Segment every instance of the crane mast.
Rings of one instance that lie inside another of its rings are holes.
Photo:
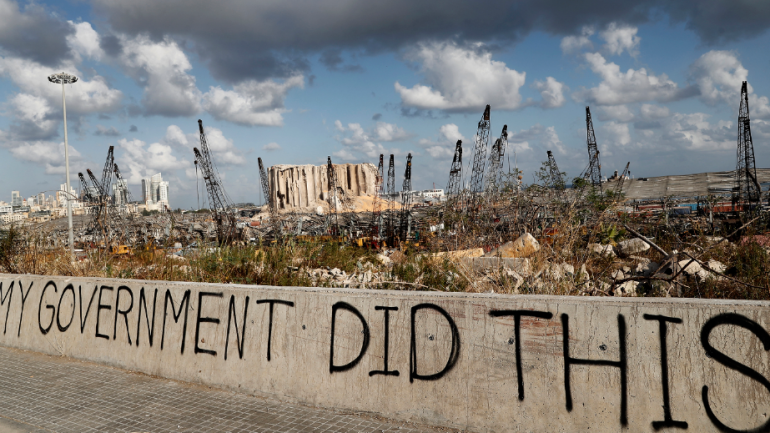
[[[489,156],[489,160],[487,176],[487,192],[496,192],[501,174],[503,157],[507,146],[507,125],[504,125],[500,136],[493,145]]]
[[[409,210],[412,196],[411,191],[412,189],[411,182],[412,154],[408,153],[402,189],[402,205],[400,223],[400,241],[406,241],[409,233],[409,222],[410,214]]]
[[[389,200],[387,230],[387,236],[388,246],[393,246],[393,242],[395,237],[395,194],[395,176],[394,155],[391,153],[389,161],[387,184],[388,196]]]
[[[549,149],[547,152],[548,160],[550,187],[559,190],[565,190],[565,183],[561,172],[560,172],[552,152]]]
[[[334,235],[338,236],[340,235],[338,214],[337,213],[337,204],[339,203],[337,195],[337,182],[335,169],[330,156],[327,156],[327,178],[329,190],[328,197],[330,209],[334,216],[334,228],[335,232]]]
[[[270,192],[268,177],[265,170],[261,157],[259,157],[258,160],[259,171],[260,171],[261,186],[266,204],[267,204],[269,209],[273,210],[273,205]]]
[[[476,195],[483,191],[484,170],[486,154],[489,139],[490,127],[490,106],[487,104],[485,110],[479,122],[475,139],[473,161],[473,165],[471,179],[471,200],[475,201]]]
[[[236,220],[232,208],[233,207],[223,187],[211,157],[204,130],[202,120],[198,120],[200,141],[200,150],[194,147],[193,150],[198,165],[202,170],[217,228],[217,237],[220,244],[227,244],[237,239]]]
[[[734,202],[745,202],[747,210],[760,201],[761,188],[757,179],[753,144],[750,126],[748,93],[747,86],[747,82],[743,80],[741,91],[741,99],[739,111],[738,126],[738,138],[737,161],[735,176],[734,197]]]
[[[602,190],[601,177],[601,166],[599,158],[599,152],[594,131],[590,110],[588,106],[586,106],[587,143],[589,159],[589,164],[584,176],[594,187],[598,187],[600,191]]]
[[[383,185],[384,155],[380,153],[379,161],[375,183],[375,195],[373,201],[373,208],[371,226],[371,237],[373,241],[379,241],[381,233],[381,201]]]

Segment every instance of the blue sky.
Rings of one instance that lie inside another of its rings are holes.
[[[60,88],[47,82],[46,75],[62,70],[79,75],[82,81],[67,87],[68,119],[72,182],[77,185],[77,171],[101,170],[109,145],[115,146],[116,161],[137,197],[141,178],[159,172],[169,181],[171,206],[189,208],[198,206],[192,148],[197,145],[197,119],[203,119],[215,161],[233,201],[261,203],[257,156],[267,164],[323,164],[329,154],[335,163],[376,162],[379,153],[395,154],[399,188],[406,154],[413,153],[413,184],[416,188],[445,187],[456,139],[463,139],[466,167],[470,161],[476,125],[486,103],[492,105],[492,138],[508,124],[510,165],[518,165],[529,183],[550,149],[570,177],[578,175],[587,165],[584,107],[590,104],[605,175],[622,168],[629,160],[634,177],[735,169],[740,81],[749,80],[753,137],[758,167],[770,167],[770,83],[767,79],[770,12],[766,2],[676,2],[643,2],[609,11],[598,1],[587,1],[579,14],[556,6],[561,0],[499,2],[498,15],[461,0],[448,1],[441,8],[421,1],[380,3],[329,0],[322,2],[226,2],[218,9],[210,3],[95,0],[53,3],[0,0],[0,190],[0,199],[8,201],[12,189],[26,196],[57,188],[64,178]],[[369,12],[369,22],[362,23],[361,11]]]

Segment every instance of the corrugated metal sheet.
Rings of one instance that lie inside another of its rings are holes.
[[[734,170],[725,172],[712,172],[684,175],[653,177],[646,178],[647,180],[634,179],[624,181],[623,192],[627,200],[638,200],[659,199],[666,196],[683,197],[707,196],[711,194],[726,194],[730,192],[734,184]],[[770,168],[757,168],[757,176],[760,183],[770,182]],[[614,188],[615,182],[607,182],[605,189]]]

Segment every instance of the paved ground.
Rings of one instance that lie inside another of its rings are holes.
[[[71,359],[0,347],[0,432],[277,432],[356,432],[438,433],[448,430],[388,421],[363,415],[347,414],[278,402],[197,385],[163,379]]]

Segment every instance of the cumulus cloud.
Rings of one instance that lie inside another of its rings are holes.
[[[93,28],[91,24],[87,22],[81,22],[77,23],[70,21],[68,22],[75,31],[67,36],[67,43],[76,56],[77,60],[81,60],[87,58],[98,60],[102,60],[104,52],[101,46],[101,39],[99,35]]]
[[[635,57],[640,53],[638,49],[641,39],[637,34],[638,30],[637,27],[612,22],[604,31],[600,32],[600,37],[606,42],[603,49],[611,55],[619,55],[626,51],[630,56]]]
[[[192,65],[178,43],[171,39],[167,38],[157,42],[142,34],[133,38],[125,38],[121,41],[123,49],[120,59],[125,71],[144,88],[142,104],[145,115],[158,115],[171,117],[190,116],[200,112],[201,108],[200,102],[201,93],[196,86],[196,79],[187,72],[192,69]]]
[[[556,131],[554,126],[545,127],[539,124],[536,124],[531,127],[508,135],[508,139],[509,145],[517,152],[523,152],[532,150],[532,145],[539,147],[543,155],[548,150],[555,150],[558,154],[567,155],[567,150],[560,139]]]
[[[127,139],[120,139],[117,146],[124,151],[117,159],[121,168],[121,173],[126,180],[131,184],[140,184],[142,179],[164,171],[173,171],[186,168],[193,163],[191,161],[183,160],[176,157],[171,146],[158,142],[147,145],[144,141],[136,139],[131,140]]]
[[[640,108],[640,113],[642,118],[646,120],[653,120],[665,118],[670,115],[670,111],[668,107],[656,105],[646,104],[642,104]]]
[[[564,90],[568,87],[563,83],[559,82],[552,77],[547,77],[546,81],[536,81],[533,85],[534,88],[540,91],[542,101],[538,104],[543,108],[557,108],[563,106],[565,102],[565,98],[563,94]]]
[[[351,123],[346,126],[340,121],[336,119],[335,124],[335,129],[340,133],[334,138],[338,141],[345,147],[333,153],[337,157],[347,161],[353,161],[358,160],[363,156],[369,159],[374,159],[380,154],[392,153],[397,155],[401,154],[400,150],[395,148],[387,149],[380,143],[389,142],[402,141],[412,136],[412,135],[396,125],[383,122],[378,122],[372,127],[366,130],[358,123]]]
[[[594,33],[594,29],[589,26],[584,26],[580,35],[571,35],[563,38],[560,45],[561,49],[564,54],[574,54],[586,49],[594,48],[590,38]]]
[[[452,42],[422,43],[406,52],[405,59],[418,63],[426,84],[417,84],[409,88],[396,81],[394,88],[401,98],[403,106],[421,109],[437,109],[449,111],[480,111],[489,103],[494,109],[505,110],[515,110],[524,106],[519,90],[525,83],[526,74],[509,68],[502,62],[493,60],[490,52],[484,51],[484,47],[480,45],[470,48],[462,47]]]
[[[243,165],[246,161],[243,152],[235,146],[232,140],[225,137],[221,129],[213,127],[205,127],[207,145],[214,161],[224,165]],[[186,135],[178,125],[171,125],[167,127],[165,136],[160,142],[163,144],[168,145],[182,149],[192,155],[192,148],[196,147],[200,148],[200,138],[197,130]]]
[[[690,66],[690,77],[696,84],[700,92],[700,99],[708,105],[726,104],[732,107],[737,107],[740,100],[741,83],[748,80],[749,71],[744,67],[734,52],[721,50],[713,50],[704,54]],[[753,95],[754,90],[749,82],[748,87],[750,98],[751,117],[762,118],[770,118],[770,106],[767,96]]]
[[[465,137],[460,133],[459,128],[455,123],[442,125],[439,129],[438,140],[422,139],[418,143],[425,148],[426,152],[434,159],[449,159],[453,158],[457,141],[461,140],[465,142]],[[468,143],[465,143],[467,149]]]
[[[253,80],[244,82],[233,87],[233,90],[223,90],[220,86],[212,87],[203,97],[203,108],[218,120],[224,120],[247,126],[283,126],[284,101],[289,90],[296,87],[304,88],[304,76],[298,75],[285,80],[280,83],[273,80],[268,80],[260,82]]]
[[[275,151],[281,150],[282,148],[278,143],[272,142],[267,144],[262,147],[262,150],[270,152]]]
[[[629,107],[625,105],[620,105],[618,106],[610,106],[600,107],[600,114],[598,118],[602,121],[613,120],[625,123],[629,122],[634,120],[635,116]]]
[[[16,158],[20,160],[34,163],[45,167],[45,174],[65,174],[64,146],[64,142],[43,141],[15,142],[15,146],[9,149],[11,154]],[[84,170],[82,157],[76,148],[70,145],[68,150],[70,162],[71,173]]]
[[[598,86],[588,89],[582,89],[573,94],[574,99],[581,100],[600,105],[622,105],[627,103],[652,101],[665,102],[677,100],[694,95],[697,89],[691,88],[680,89],[676,83],[669,79],[667,75],[663,74],[657,75],[649,74],[644,67],[637,70],[632,69],[622,72],[617,64],[607,61],[600,53],[585,53],[585,59],[591,70],[603,79]]]
[[[321,2],[235,2],[223,8],[219,3],[200,0],[94,0],[95,12],[113,29],[133,35],[150,34],[157,38],[167,35],[188,41],[204,64],[208,65],[215,78],[231,82],[289,76],[308,70],[309,64],[300,53],[318,53],[328,49],[366,50],[372,52],[401,49],[416,42],[457,38],[462,43],[469,41],[489,41],[518,42],[532,32],[543,32],[557,36],[573,35],[585,26],[603,28],[613,21],[637,25],[662,16],[695,32],[706,45],[760,35],[770,27],[770,4],[762,1],[711,0],[707,2],[694,2],[690,0],[615,2],[588,0],[576,7],[574,1],[558,0],[554,1],[522,0],[512,3],[508,0],[490,0],[481,7],[471,0],[374,2],[362,0],[332,0]]]
[[[33,3],[26,6],[23,11],[19,8],[19,4],[13,0],[0,0],[0,45],[5,53],[13,57],[23,58],[50,67],[57,66],[70,57],[71,53],[67,40],[74,30],[70,24],[47,12],[44,7]]]
[[[99,136],[116,137],[121,135],[121,133],[113,126],[108,128],[102,125],[97,125],[96,128],[96,132],[95,130],[94,135]]]
[[[602,150],[606,153],[606,149],[618,146],[625,146],[631,143],[631,137],[629,127],[627,123],[622,123],[613,121],[602,124],[601,131],[603,134],[601,141]]]

